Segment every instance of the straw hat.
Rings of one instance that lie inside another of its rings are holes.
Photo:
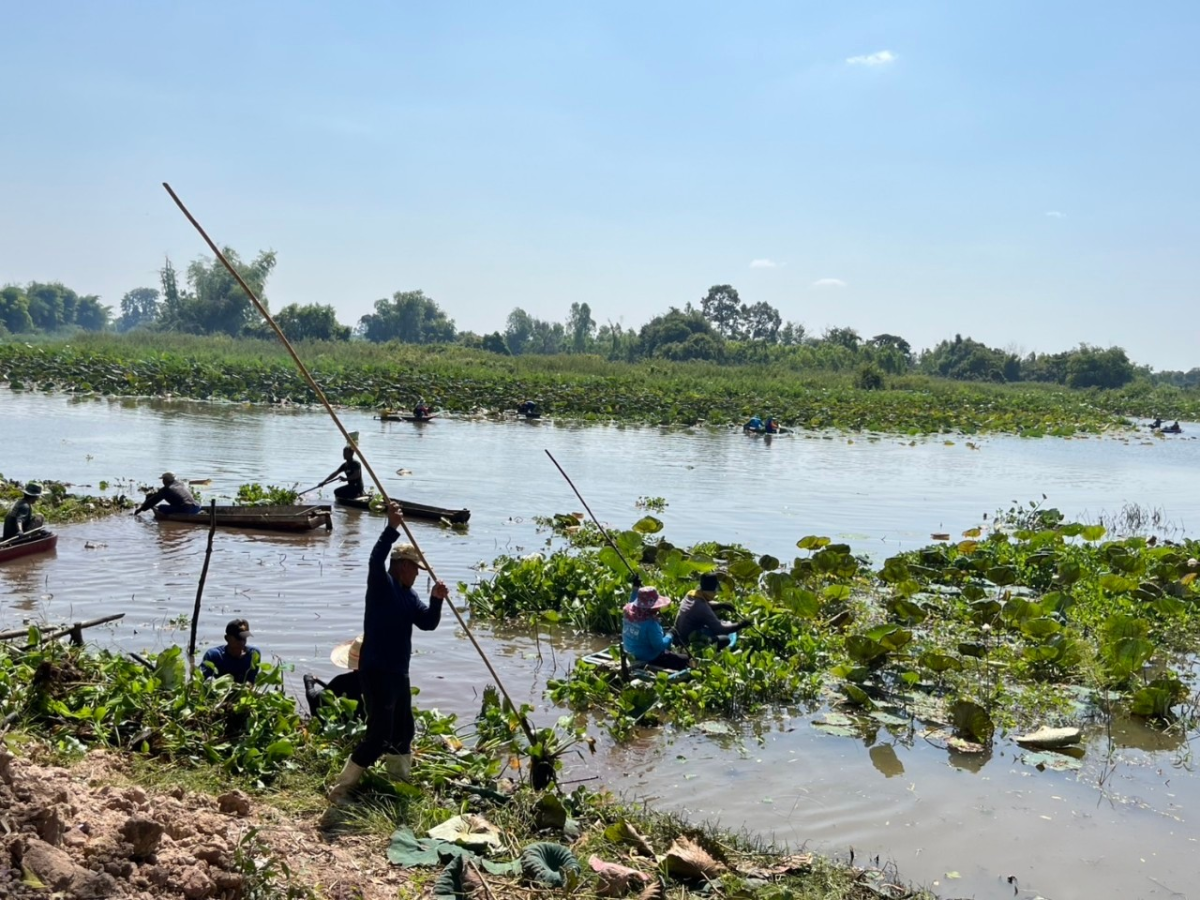
[[[661,609],[667,606],[673,601],[668,597],[660,596],[655,588],[645,586],[639,588],[637,592],[636,598],[631,605],[635,606],[638,610],[648,611]]]
[[[413,562],[419,569],[426,569],[425,565],[422,561],[421,557],[414,545],[406,543],[396,545],[391,552],[391,560],[394,562],[403,560]]]
[[[352,640],[346,641],[334,647],[330,655],[331,662],[338,667],[348,669],[357,669],[359,665],[359,660],[363,638],[361,634]]]

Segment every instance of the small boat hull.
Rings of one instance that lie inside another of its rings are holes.
[[[215,510],[217,527],[236,528],[288,532],[306,532],[322,526],[332,531],[331,507],[327,505],[295,505],[291,506],[217,506]],[[209,525],[210,518],[208,509],[196,514],[165,512],[155,507],[154,514],[156,520],[203,526]]]
[[[376,420],[393,422],[400,421],[408,422],[416,424],[424,424],[429,422],[436,418],[436,416],[420,417],[389,413],[385,413],[374,417]]]
[[[471,513],[466,509],[455,510],[401,500],[397,500],[400,504],[403,515],[408,518],[438,521],[445,519],[452,524],[465,524],[469,521]],[[370,511],[370,497],[360,497],[358,498],[337,498],[334,503],[344,507]]]
[[[26,556],[33,555],[53,550],[57,546],[58,534],[49,534],[42,537],[6,545],[0,549],[0,563]]]

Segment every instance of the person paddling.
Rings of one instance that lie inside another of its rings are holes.
[[[33,506],[41,496],[43,489],[39,483],[30,482],[25,485],[22,498],[16,502],[8,512],[4,519],[2,540],[7,540],[24,536],[28,532],[40,529],[44,526],[44,517],[33,512]]]
[[[335,480],[344,480],[346,484],[334,489],[335,496],[340,499],[357,499],[365,494],[361,463],[355,457],[355,448],[347,445],[343,450],[343,463],[321,482],[316,488],[322,487]]]

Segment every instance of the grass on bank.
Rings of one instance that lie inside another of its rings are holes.
[[[859,390],[853,371],[795,369],[783,363],[738,366],[656,360],[625,364],[587,355],[506,357],[457,347],[355,342],[301,343],[298,351],[332,402],[365,408],[410,407],[422,398],[439,409],[457,413],[513,411],[524,399],[535,399],[548,416],[589,421],[623,421],[667,425],[737,425],[752,415],[777,415],[788,427],[914,434],[995,432],[1065,436],[1127,426],[1127,416],[1200,418],[1200,393],[1138,381],[1120,391],[1078,390],[1039,384],[999,385],[944,380],[915,374],[890,378],[882,390]],[[315,402],[281,345],[269,341],[136,332],[128,335],[80,335],[65,341],[0,341],[0,379],[15,389],[59,390],[117,396],[162,396],[254,402]]]
[[[351,702],[338,701],[319,720],[302,717],[283,690],[281,669],[265,665],[255,686],[234,685],[229,679],[187,680],[177,647],[150,658],[151,668],[119,654],[40,642],[35,628],[29,635],[33,649],[21,650],[13,643],[0,644],[0,722],[14,730],[4,738],[20,752],[67,764],[94,746],[116,751],[128,762],[126,777],[140,786],[163,790],[177,786],[211,795],[237,787],[294,817],[316,820],[330,840],[341,834],[365,834],[384,843],[400,825],[418,834],[465,811],[481,814],[499,828],[512,854],[538,839],[568,844],[584,868],[577,892],[592,896],[597,883],[586,862],[591,853],[640,868],[662,887],[661,897],[688,898],[705,884],[670,874],[668,862],[633,859],[611,826],[636,828],[661,857],[678,837],[688,836],[726,866],[714,884],[724,893],[765,900],[866,900],[874,886],[894,882],[893,873],[855,868],[820,859],[807,860],[788,874],[757,879],[753,874],[779,865],[781,854],[762,842],[621,803],[588,787],[534,789],[529,764],[531,757],[551,751],[556,765],[580,737],[568,720],[551,729],[536,729],[537,747],[528,744],[514,712],[498,703],[494,691],[487,691],[479,715],[469,724],[431,710],[419,710],[413,785],[393,785],[376,773],[369,774],[349,807],[328,809],[321,792],[364,731]],[[269,874],[254,881],[255,896],[265,900],[320,897],[316,891],[293,884],[286,861],[266,857],[263,845],[246,845],[247,870]],[[512,879],[489,879],[498,895],[529,897],[547,892]],[[414,887],[436,879],[438,869],[414,871]],[[929,897],[897,887],[884,896]],[[579,824],[568,837],[564,816]]]

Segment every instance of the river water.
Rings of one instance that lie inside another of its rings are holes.
[[[1157,511],[1175,537],[1200,521],[1197,426],[1186,423],[1183,438],[1119,437],[1025,440],[1013,437],[902,438],[897,436],[793,435],[764,440],[739,433],[445,418],[426,425],[377,422],[367,413],[346,411],[345,420],[394,497],[473,511],[466,533],[410,523],[439,576],[451,584],[477,580],[481,562],[548,546],[532,517],[580,508],[543,451],[552,451],[604,522],[626,528],[641,515],[639,497],[664,497],[665,536],[678,545],[717,539],[790,560],[798,539],[811,533],[843,540],[876,560],[928,542],[932,532],[960,533],[1000,509],[1046,496],[1070,518],[1113,516],[1128,502]],[[567,780],[593,777],[616,792],[783,843],[833,855],[896,861],[902,878],[950,897],[1200,898],[1195,880],[1200,792],[1190,749],[1195,735],[1167,737],[1125,721],[1091,744],[1082,772],[1039,771],[1022,764],[1016,747],[1001,740],[988,760],[948,754],[920,739],[867,742],[821,735],[801,711],[780,710],[725,737],[667,730],[617,748],[601,736],[596,757],[568,760]],[[0,395],[0,472],[11,479],[60,479],[95,494],[102,479],[127,493],[169,469],[184,479],[212,479],[203,497],[232,496],[243,482],[314,485],[340,463],[341,438],[322,411],[163,401],[123,401],[2,391]],[[125,613],[123,621],[89,631],[92,643],[121,649],[154,651],[186,640],[207,529],[119,516],[61,528],[57,551],[0,566],[0,630]],[[202,648],[220,642],[225,620],[245,615],[263,652],[295,666],[293,688],[304,670],[331,677],[330,647],[360,631],[366,559],[383,518],[334,508],[334,529],[296,536],[218,531],[198,630]],[[472,626],[515,701],[533,703],[539,725],[562,714],[542,697],[545,681],[603,642],[478,624]],[[448,611],[438,632],[416,635],[413,677],[422,704],[472,718],[488,675]]]

